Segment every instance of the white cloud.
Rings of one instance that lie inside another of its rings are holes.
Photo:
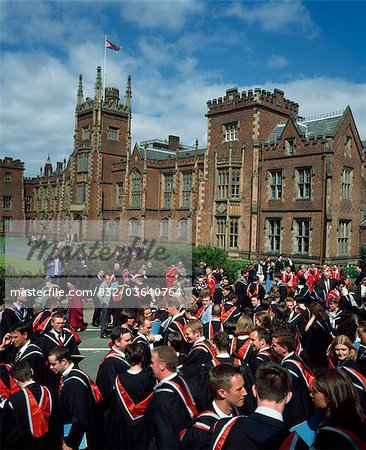
[[[228,9],[226,14],[230,17],[235,17],[249,24],[255,23],[259,23],[263,30],[269,32],[275,32],[293,34],[300,32],[308,37],[315,37],[319,32],[318,28],[313,21],[308,11],[300,0],[271,0],[257,3],[250,7],[246,6],[251,2],[243,2],[235,1]]]
[[[203,13],[204,9],[204,3],[193,0],[160,0],[158,1],[123,1],[121,5],[121,11],[123,19],[134,23],[141,28],[148,28],[157,29],[161,28],[165,30],[178,31],[185,25],[190,15]]]
[[[285,56],[281,55],[272,54],[269,57],[266,64],[268,68],[271,68],[276,69],[276,68],[280,69],[286,67],[288,64],[289,63]]]

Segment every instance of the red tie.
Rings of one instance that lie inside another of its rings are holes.
[[[59,333],[58,336],[58,342],[60,346],[63,346],[64,344],[62,340],[61,339],[61,333]]]
[[[64,383],[64,376],[62,375],[59,382],[58,392],[58,396],[60,396]]]

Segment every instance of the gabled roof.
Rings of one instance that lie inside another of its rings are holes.
[[[329,117],[319,118],[300,121],[295,122],[295,125],[300,135],[308,139],[312,137],[316,138],[319,137],[334,137],[343,118],[343,114],[339,114]],[[267,144],[276,144],[279,139],[281,139],[283,133],[288,123],[288,121],[285,123],[281,123],[276,125],[272,131],[270,135],[265,142]]]

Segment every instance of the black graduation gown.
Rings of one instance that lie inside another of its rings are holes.
[[[223,325],[221,321],[216,319],[209,322],[208,322],[203,325],[203,332],[206,339],[213,340],[214,335],[215,333],[220,331],[224,331]]]
[[[2,342],[3,338],[12,326],[20,322],[26,324],[29,322],[31,317],[30,310],[26,308],[22,308],[19,310],[12,304],[5,308],[2,314],[0,325],[0,342]]]
[[[146,337],[145,336],[137,335],[133,341],[133,343],[139,344],[143,350],[144,353],[142,365],[143,368],[146,369],[150,367],[151,359],[151,352],[149,343]]]
[[[28,363],[33,370],[34,374],[34,380],[40,384],[44,384],[46,379],[47,367],[43,352],[37,345],[31,343],[26,349],[22,355],[19,360],[28,362]]]
[[[300,423],[309,418],[313,414],[314,406],[310,396],[310,389],[303,375],[306,371],[301,370],[296,363],[297,361],[300,365],[304,365],[304,363],[300,357],[293,353],[290,357],[288,357],[281,361],[281,365],[289,370],[292,378],[292,385],[291,389],[292,393],[292,397],[289,403],[285,405],[284,415],[284,419],[287,425],[290,427]]]
[[[191,414],[183,401],[180,395],[165,382],[162,382],[155,390],[151,401],[145,413],[145,424],[144,428],[149,442],[149,449],[152,445],[159,450],[177,450],[182,448],[179,436],[181,431],[187,428],[192,418]],[[171,381],[184,387],[184,381],[180,375],[176,375]]]
[[[1,417],[1,427],[2,431],[1,435],[2,449],[56,449],[60,447],[60,440],[58,435],[57,422],[57,416],[55,406],[55,400],[51,391],[51,412],[48,424],[48,430],[46,434],[36,439],[32,434],[30,426],[31,420],[23,389],[18,392],[10,396],[6,402]],[[32,383],[26,386],[33,395],[39,405],[42,392],[39,384]]]
[[[45,359],[42,351],[36,344],[30,343],[26,348],[21,355],[18,360],[27,362],[33,370],[34,374],[33,378],[36,382],[40,384],[44,384],[45,382],[47,371],[47,367]],[[14,362],[17,356],[19,349],[15,348],[11,343],[0,353],[1,362],[12,363]]]
[[[44,310],[34,315],[31,320],[31,323],[34,334],[36,338],[42,335],[46,332],[49,332],[52,328],[51,319],[52,315],[52,311],[50,310]]]
[[[70,447],[74,449],[78,448],[85,432],[90,448],[96,448],[97,435],[96,404],[89,382],[88,376],[81,371],[73,368],[65,378],[63,386],[58,399],[58,410],[62,427],[67,424],[72,424],[68,435],[64,437],[65,443]],[[61,433],[64,434],[62,429]]]
[[[360,430],[360,432],[356,434],[357,438],[361,441],[355,441],[355,434],[343,428],[335,427],[330,421],[326,421],[318,430],[312,448],[319,450],[333,450],[337,449],[348,450],[353,450],[356,448],[360,450],[366,448],[366,430]],[[361,438],[363,441],[362,443]]]
[[[211,344],[206,340],[204,341],[196,342],[192,347],[186,359],[183,364],[182,371],[184,375],[188,380],[194,377],[199,367],[206,363],[209,363],[214,355],[213,348],[210,352]]]
[[[132,402],[130,403],[123,395],[118,387],[117,380],[115,380],[113,391],[110,396],[110,407],[106,413],[105,430],[105,439],[107,448],[116,449],[144,449],[147,447],[146,436],[144,429],[144,421],[143,410],[135,407],[145,401],[144,406],[149,402],[148,398],[153,391],[155,380],[152,376],[151,372],[143,370],[136,374],[132,374],[126,371],[120,373],[117,377],[123,389]]]
[[[37,344],[42,350],[45,356],[48,357],[50,351],[54,349],[55,347],[60,345],[58,339],[53,332],[49,331],[40,336],[37,340]],[[65,328],[61,334],[63,345],[69,349],[71,355],[81,355],[79,350],[73,334],[69,330]]]
[[[216,450],[224,449],[231,450],[272,449],[278,449],[282,443],[286,438],[288,434],[288,429],[282,421],[255,412],[247,417],[240,416],[233,418],[220,420],[215,427],[211,443],[211,449]],[[226,438],[225,437],[225,431],[229,428]]]
[[[111,350],[106,356],[103,360],[99,367],[96,379],[96,383],[98,386],[105,400],[108,395],[112,392],[116,377],[119,374],[126,371],[130,366],[126,359],[121,355]]]
[[[329,328],[327,324],[322,318],[318,317],[313,323],[305,334],[302,340],[303,350],[306,361],[313,370],[317,368],[328,367],[327,350],[332,340]]]
[[[239,308],[243,311],[245,307],[250,307],[251,304],[246,294],[248,286],[248,278],[240,277],[237,281],[235,285],[235,291],[238,297],[238,304]]]

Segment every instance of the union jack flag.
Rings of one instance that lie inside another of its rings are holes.
[[[116,51],[120,51],[120,49],[121,47],[112,43],[108,40],[106,40],[106,44],[105,44],[107,49],[110,49]]]

